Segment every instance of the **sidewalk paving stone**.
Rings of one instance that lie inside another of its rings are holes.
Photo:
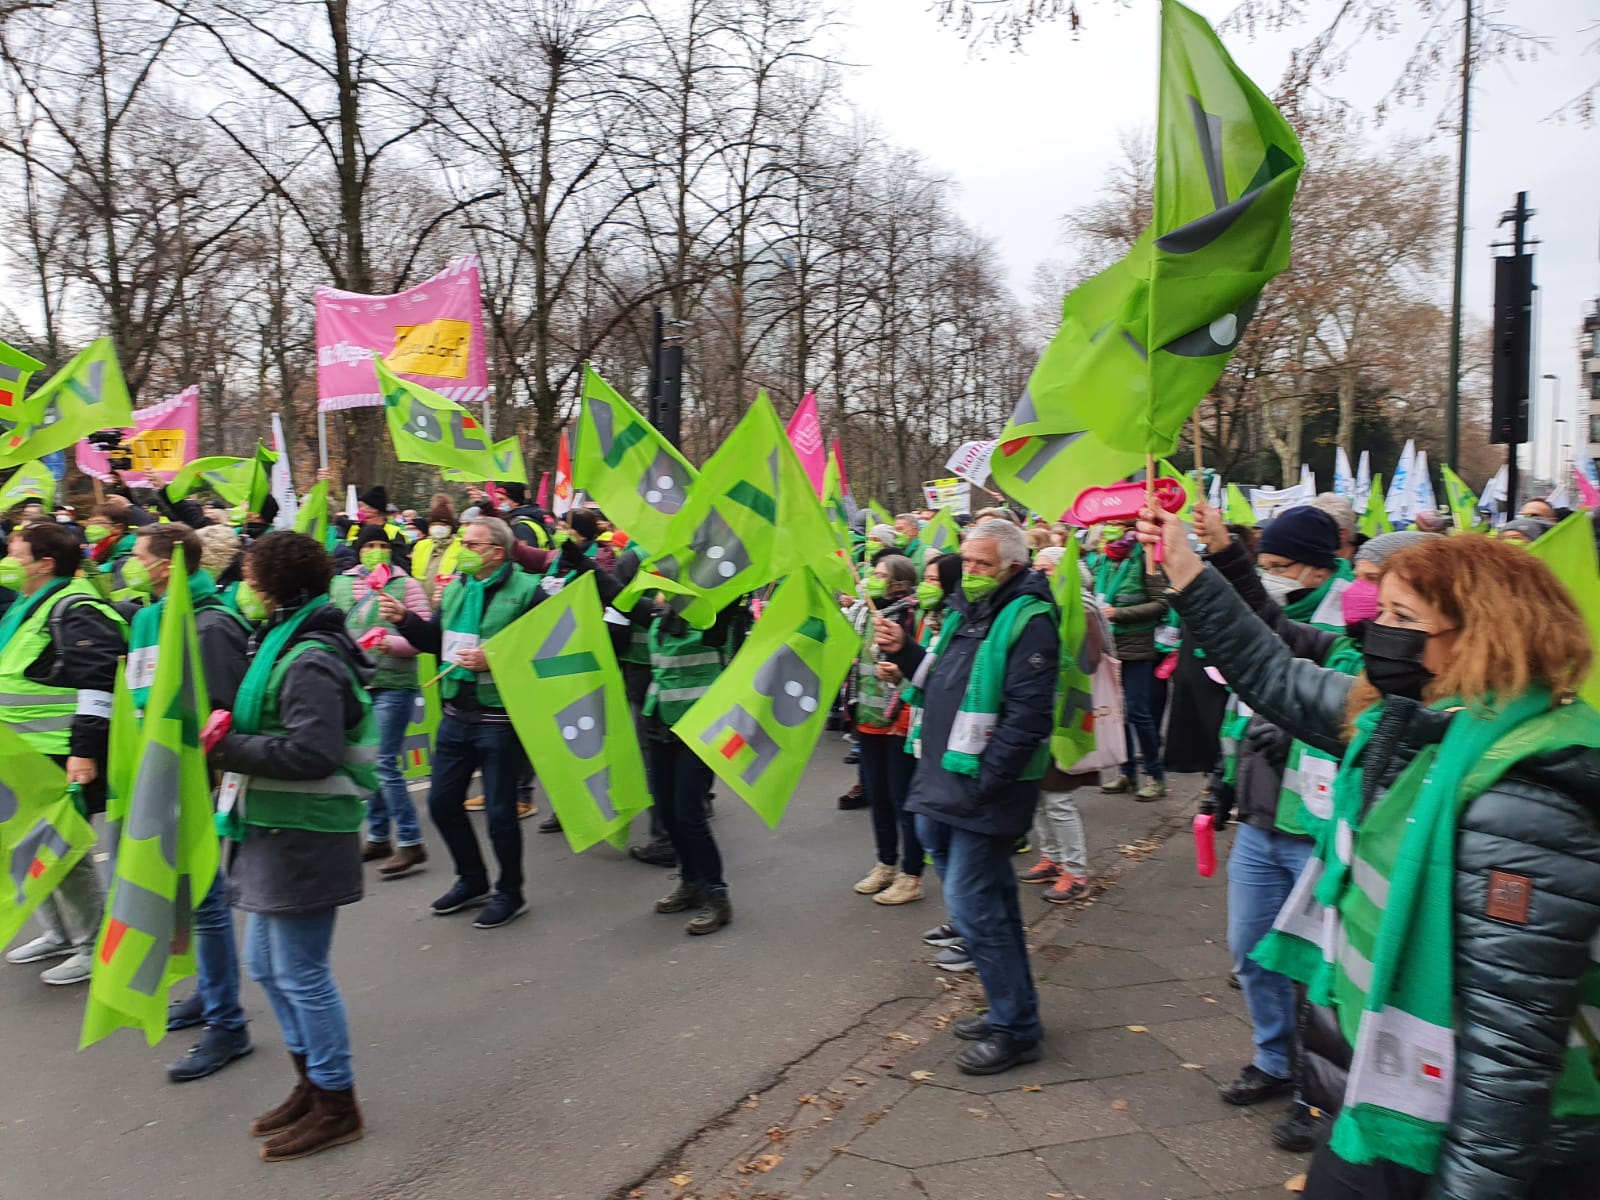
[[[1281,1118],[1283,1105],[1276,1102],[1265,1106],[1263,1115],[1251,1114],[1246,1120],[1224,1119],[1156,1131],[1155,1136],[1186,1165],[1219,1189],[1261,1187],[1279,1184],[1292,1175],[1304,1170],[1310,1159],[1280,1151],[1269,1139],[1271,1122]]]
[[[1041,1149],[1040,1156],[1063,1183],[1069,1195],[1081,1196],[1088,1200],[1183,1200],[1214,1195],[1214,1189],[1151,1135],[1144,1132]]]
[[[1111,1095],[1094,1083],[1085,1081],[1043,1087],[1039,1092],[1025,1092],[1019,1089],[995,1094],[990,1098],[995,1107],[1030,1145],[1036,1148],[1139,1132],[1139,1126],[1132,1113],[1113,1110]]]
[[[1151,1025],[1151,1033],[1184,1061],[1224,1069],[1230,1077],[1253,1059],[1255,1051],[1250,1023],[1230,1014],[1216,1015],[1216,1006],[1210,1006],[1214,1015],[1196,1019],[1182,1019]]]
[[[885,1116],[852,1142],[850,1148],[857,1155],[906,1167],[917,1167],[969,1158],[989,1157],[1027,1148],[1026,1141],[985,1098],[941,1088],[921,1087],[911,1092]]]
[[[1220,1099],[1215,1081],[1202,1072],[1179,1067],[1097,1080],[1095,1084],[1106,1097],[1126,1102],[1128,1118],[1147,1130],[1157,1130],[1181,1125],[1207,1122],[1228,1117],[1243,1117],[1244,1110],[1227,1104]]]
[[[916,1179],[930,1200],[972,1200],[976,1197],[1019,1198],[1043,1197],[1052,1192],[1062,1193],[1062,1183],[1031,1150],[992,1158],[976,1159],[925,1168],[916,1172]]]

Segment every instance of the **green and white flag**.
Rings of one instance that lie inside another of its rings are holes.
[[[0,342],[0,431],[7,432],[27,418],[28,404],[25,398],[27,385],[32,375],[45,367],[42,362],[4,342]]]
[[[129,426],[133,423],[131,399],[110,338],[101,338],[94,341],[23,402],[23,419],[0,438],[0,468],[15,466],[67,448],[96,430]]]
[[[1051,748],[1053,760],[1066,770],[1096,748],[1095,718],[1089,666],[1086,660],[1087,618],[1082,601],[1082,578],[1079,569],[1079,548],[1076,538],[1069,538],[1052,580],[1052,591],[1060,612],[1060,649],[1055,728],[1052,735]]]
[[[212,491],[231,507],[242,508],[246,514],[259,514],[271,493],[271,469],[278,457],[275,451],[259,442],[254,457],[212,456],[195,459],[183,466],[164,490],[168,499],[174,502],[185,498],[198,491]]]
[[[6,873],[0,883],[0,946],[9,943],[19,932],[27,918],[96,842],[93,829],[72,803],[62,767],[26,744],[9,726],[0,723],[0,861]]]
[[[654,549],[664,544],[671,522],[684,507],[697,473],[687,460],[590,366],[586,366],[584,395],[572,451],[572,485],[594,499],[612,523],[642,545]]]
[[[1206,21],[1175,0],[1164,0],[1153,222],[1124,258],[1073,290],[1063,302],[1063,323],[1042,357],[992,458],[993,475],[1004,489],[1052,518],[1067,508],[1081,488],[1109,483],[1142,465],[1143,454],[1170,455],[1192,410],[1215,384],[1242,335],[1265,285],[1289,264],[1290,208],[1305,158],[1292,128],[1255,84],[1237,68]]]
[[[960,530],[948,508],[940,507],[933,519],[922,528],[919,539],[927,550],[936,551],[940,554],[959,553],[961,541]]]
[[[572,849],[577,853],[605,839],[620,849],[625,843],[631,819],[652,805],[641,750],[593,573],[586,572],[482,645],[483,650],[521,742],[538,767],[541,780]]]
[[[523,457],[519,438],[514,436],[494,443],[490,448],[490,464],[496,473],[486,476],[455,467],[443,467],[440,475],[447,481],[468,483],[487,482],[528,484],[526,461]]]
[[[1448,464],[1441,464],[1441,474],[1445,487],[1448,504],[1454,521],[1454,533],[1472,532],[1479,527],[1478,498]]]
[[[331,524],[329,505],[329,480],[318,480],[296,511],[294,521],[294,530],[311,537],[328,549]]]
[[[30,461],[22,464],[0,488],[0,510],[4,510],[31,500],[36,500],[48,506],[53,504],[56,496],[57,484],[55,477],[41,461]]]
[[[162,613],[157,664],[142,720],[141,747],[126,807],[112,887],[96,948],[80,1047],[91,1045],[122,1026],[141,1029],[152,1046],[164,1036],[170,986],[196,971],[192,916],[216,877],[219,861],[209,773],[199,731],[210,713],[182,547],[176,547]]]
[[[373,364],[396,457],[401,461],[459,470],[470,480],[517,482],[526,483],[526,469],[517,439],[492,445],[481,424],[462,405],[422,385],[394,374],[381,357],[374,357]]]
[[[777,826],[823,730],[830,707],[860,647],[860,640],[825,586],[804,567],[789,576],[779,588],[729,666],[673,727],[673,732],[773,828]]]

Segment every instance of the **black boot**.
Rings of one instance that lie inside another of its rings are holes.
[[[992,1036],[992,1030],[986,1017],[973,1015],[957,1019],[951,1026],[951,1031],[956,1038],[967,1041],[981,1042]]]
[[[971,1075],[988,1075],[1001,1073],[1023,1063],[1037,1062],[1041,1056],[1040,1043],[1018,1038],[1003,1032],[994,1031],[984,1040],[977,1042],[956,1057],[957,1068],[963,1073]]]
[[[705,889],[700,883],[681,879],[674,891],[656,901],[654,907],[657,913],[670,914],[686,911],[703,902]]]
[[[706,891],[701,908],[685,925],[686,932],[692,935],[705,935],[715,932],[730,922],[733,914],[727,887],[713,887]]]

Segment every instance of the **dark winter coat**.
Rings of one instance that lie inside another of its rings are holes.
[[[1456,1090],[1440,1163],[1428,1195],[1443,1200],[1491,1200],[1524,1195],[1540,1167],[1594,1162],[1600,1172],[1600,1121],[1552,1118],[1550,1093],[1560,1071],[1578,995],[1576,989],[1600,932],[1600,754],[1571,748],[1524,761],[1466,807],[1459,819],[1455,866]],[[1355,679],[1298,658],[1245,605],[1216,571],[1209,569],[1176,596],[1175,604],[1188,627],[1241,697],[1265,717],[1328,753],[1343,754],[1347,740],[1345,709]],[[1424,746],[1441,741],[1451,716],[1391,697],[1363,760],[1379,767],[1369,805],[1385,791]],[[1523,924],[1488,917],[1491,872],[1507,870],[1530,880],[1532,899]],[[1376,1164],[1348,1169],[1371,1176],[1361,1195],[1383,1200],[1385,1172]]]
[[[297,657],[286,673],[277,702],[278,717],[287,732],[282,735],[229,733],[208,756],[213,768],[269,779],[308,780],[326,778],[344,763],[346,734],[363,720],[362,696],[376,669],[348,635],[342,611],[329,604],[310,617],[290,646],[309,640],[318,647]],[[252,830],[246,840],[236,844],[228,870],[231,902],[243,911],[283,916],[314,913],[361,899],[363,888],[359,833],[326,833],[303,830]],[[250,646],[252,655],[267,632],[288,613],[279,613],[259,633]]]
[[[979,647],[999,611],[1021,594],[1051,599],[1048,579],[1024,568],[974,607],[959,590],[951,594],[947,603],[964,617],[963,623],[920,682],[923,689],[922,752],[907,798],[907,809],[974,833],[1019,837],[1030,827],[1040,787],[1039,781],[1023,781],[1019,777],[1053,729],[1059,649],[1059,623],[1053,612],[1033,617],[1024,625],[1007,661],[1003,697],[994,732],[982,756],[977,778],[949,772],[940,764],[954,720],[964,697]],[[891,659],[913,683],[929,652],[909,641]]]

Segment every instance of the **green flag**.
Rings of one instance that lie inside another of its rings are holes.
[[[328,544],[328,534],[331,527],[329,508],[329,480],[318,480],[295,512],[294,531],[311,536],[326,548]]]
[[[1227,483],[1225,492],[1226,498],[1224,517],[1225,523],[1253,527],[1257,524],[1254,509],[1237,484]]]
[[[71,801],[63,769],[33,749],[10,727],[0,723],[0,861],[6,872],[0,884],[0,946],[9,943],[18,933],[26,919],[95,843],[93,830]]]
[[[403,774],[408,781],[431,779],[433,745],[442,714],[439,686],[436,677],[439,673],[437,659],[434,655],[422,654],[417,657],[418,678],[434,681],[431,686],[421,688],[416,692],[402,744]]]
[[[456,467],[443,467],[440,475],[447,481],[471,483],[487,482],[527,484],[528,480],[525,460],[523,456],[519,437],[514,436],[492,444],[490,448],[490,461],[495,473],[487,476]]]
[[[209,772],[200,742],[200,727],[210,712],[182,549],[174,548],[170,579],[162,610],[157,666],[144,713],[140,749],[121,833],[114,880],[97,944],[80,1046],[90,1046],[121,1026],[141,1029],[152,1046],[164,1035],[170,985],[194,972],[193,912],[210,888],[218,868],[218,844],[214,826]]]
[[[1366,510],[1360,517],[1358,529],[1363,536],[1369,538],[1394,531],[1394,527],[1382,500],[1383,494],[1382,478],[1381,473],[1374,475],[1370,495],[1373,499],[1369,502]]]
[[[1587,624],[1593,646],[1600,647],[1600,563],[1597,559],[1593,525],[1588,511],[1579,511],[1563,520],[1553,529],[1528,545],[1529,552],[1546,563],[1566,588]],[[1588,677],[1580,686],[1579,695],[1592,706],[1600,706],[1600,671],[1592,665]]]
[[[868,505],[871,520],[871,524],[881,524],[894,526],[894,517],[875,500],[871,500]]]
[[[55,501],[57,484],[54,475],[39,461],[23,462],[0,489],[0,511],[31,500],[36,500],[48,506]]]
[[[933,519],[922,528],[919,538],[927,550],[936,550],[941,554],[959,553],[961,541],[960,528],[947,508],[940,508]]]
[[[30,408],[26,399],[26,387],[33,373],[43,369],[44,363],[3,342],[0,342],[0,431],[7,432],[26,418]]]
[[[1083,606],[1078,542],[1070,537],[1065,544],[1065,553],[1056,568],[1052,583],[1053,594],[1060,611],[1060,653],[1055,725],[1051,745],[1052,758],[1064,768],[1069,768],[1096,747],[1095,719],[1089,665],[1086,661],[1088,619]]]
[[[270,494],[270,472],[278,457],[275,451],[259,442],[254,457],[212,456],[195,459],[184,465],[165,489],[168,499],[175,502],[203,490],[213,492],[231,507],[242,507],[246,514],[260,514]]]
[[[382,357],[372,359],[395,454],[398,460],[460,470],[471,480],[495,480],[499,470],[514,471],[521,456],[519,446],[513,456],[502,452],[500,459],[480,423],[463,406],[422,385],[393,374]]]
[[[683,508],[668,527],[658,552],[645,562],[631,590],[636,592],[656,585],[651,576],[661,576],[693,588],[697,600],[688,604],[674,603],[690,622],[703,629],[711,624],[717,612],[743,594],[809,565],[827,587],[846,592],[854,588],[847,564],[836,555],[837,546],[817,496],[768,397],[763,393],[704,466]]]
[[[110,723],[107,759],[107,803],[106,818],[113,845],[119,840],[121,823],[125,819],[135,780],[141,747],[142,734],[138,709],[127,679],[126,659],[118,667]]]
[[[842,469],[835,451],[830,447],[825,468],[821,501],[836,542],[841,552],[848,558],[851,544],[851,529],[849,507],[844,495]]]
[[[990,464],[1002,488],[1050,516],[1067,507],[1081,488],[1109,483],[1139,466],[1105,452],[1169,454],[1177,446],[1187,417],[1221,375],[1268,281],[1289,264],[1291,205],[1304,158],[1294,131],[1250,79],[1237,68],[1205,20],[1174,0],[1163,0],[1161,70],[1153,221],[1124,258],[1073,290],[1063,302],[1063,323],[1038,363]]]
[[[804,567],[784,580],[730,665],[673,728],[673,732],[772,827],[776,828],[822,733],[831,706],[860,647],[860,640],[825,586]]]
[[[604,839],[622,847],[632,818],[652,805],[642,755],[593,573],[588,571],[489,640],[482,647],[522,745],[538,763],[540,778],[573,851],[579,852]]]
[[[590,366],[586,367],[584,396],[572,450],[572,487],[584,490],[604,511],[608,519],[645,547],[664,546],[669,524],[683,508],[697,475],[690,463]]]
[[[1478,498],[1448,464],[1441,464],[1441,475],[1445,486],[1447,501],[1453,518],[1456,533],[1472,532],[1479,526],[1478,509]]]
[[[100,338],[89,345],[24,402],[24,419],[0,439],[0,468],[13,466],[69,447],[93,431],[132,425],[132,403],[110,338]]]

